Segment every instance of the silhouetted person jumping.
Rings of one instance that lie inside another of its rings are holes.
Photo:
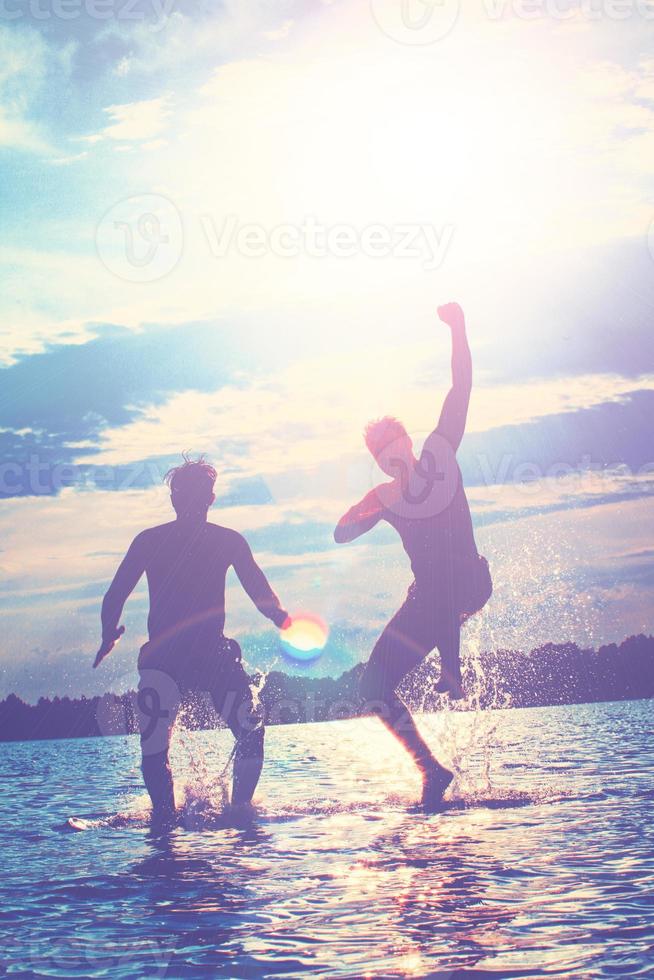
[[[166,475],[177,520],[142,532],[134,539],[105,597],[102,608],[102,645],[95,659],[94,668],[109,654],[125,628],[117,626],[126,600],[145,571],[149,587],[150,609],[148,621],[149,641],[141,649],[138,662],[140,680],[137,700],[142,752],[142,770],[156,820],[171,824],[175,814],[174,786],[168,757],[170,737],[178,709],[187,693],[209,691],[216,709],[236,737],[231,803],[238,805],[250,803],[261,773],[264,749],[264,729],[236,641],[224,637],[226,573],[233,566],[241,583],[261,613],[281,628],[291,621],[256,562],[245,539],[239,533],[208,521],[208,511],[214,502],[215,469],[201,458],[195,462],[187,460]]]
[[[452,330],[452,386],[443,405],[437,428],[428,436],[419,460],[414,455],[412,441],[401,422],[389,416],[367,426],[365,440],[381,470],[393,479],[371,491],[341,519],[334,533],[337,543],[353,541],[384,519],[397,530],[411,562],[414,579],[404,604],[385,628],[372,653],[361,681],[362,696],[414,758],[423,776],[423,804],[428,808],[437,807],[454,775],[437,761],[418,731],[408,709],[396,692],[402,681],[437,647],[440,653],[442,672],[436,689],[455,698],[463,697],[460,663],[460,627],[464,621],[484,606],[493,591],[487,561],[477,553],[469,507],[455,455],[464,434],[472,382],[472,362],[466,335],[464,314],[456,302],[439,308],[439,316]]]

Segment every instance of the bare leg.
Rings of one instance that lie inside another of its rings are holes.
[[[362,679],[361,692],[368,702],[368,707],[373,710],[414,760],[421,774],[423,782],[422,804],[428,809],[438,809],[443,795],[454,775],[438,761],[421,735],[407,707],[395,691],[384,680],[383,676],[374,663],[370,661]]]
[[[173,779],[169,759],[169,744],[179,704],[179,695],[176,683],[163,671],[149,670],[141,673],[136,703],[142,758],[141,768],[145,784],[152,802],[152,819],[158,824],[172,825],[175,820],[175,803]]]
[[[154,821],[158,823],[174,822],[175,816],[175,804],[173,780],[167,751],[155,754],[143,754],[142,761],[142,770],[144,781],[152,802],[152,816]]]
[[[453,620],[448,626],[441,641],[438,645],[441,661],[441,677],[435,688],[438,693],[449,693],[452,699],[460,699],[465,696],[462,685],[460,657],[460,624]]]
[[[244,733],[238,738],[236,752],[234,758],[232,800],[233,805],[250,804],[261,774],[264,758],[264,728],[262,724],[252,731]]]
[[[264,760],[264,750],[265,730],[261,708],[255,706],[248,677],[240,660],[227,661],[230,673],[217,679],[213,685],[212,695],[215,707],[229,727],[236,741],[233,766],[232,805],[241,806],[250,804],[260,777]]]
[[[419,732],[413,718],[405,704],[393,690],[384,694],[383,698],[379,703],[372,706],[374,710],[391,733],[395,736],[405,749],[412,757],[422,774],[440,765]]]

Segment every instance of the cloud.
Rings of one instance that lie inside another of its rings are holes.
[[[31,689],[89,690],[88,658],[96,641],[99,596],[133,533],[171,515],[165,489],[152,485],[182,449],[208,450],[220,460],[221,519],[249,533],[262,561],[293,604],[320,612],[347,641],[325,668],[362,659],[408,583],[409,570],[399,542],[386,528],[348,549],[335,549],[329,531],[341,508],[380,477],[362,447],[360,429],[371,416],[395,412],[420,439],[435,420],[448,384],[447,335],[435,329],[433,308],[439,297],[460,296],[469,314],[477,380],[462,459],[476,516],[480,547],[492,557],[497,589],[489,615],[466,632],[466,645],[520,645],[560,638],[619,638],[644,624],[653,599],[641,537],[652,516],[647,474],[652,409],[654,266],[647,244],[654,72],[631,23],[494,23],[484,16],[469,15],[437,50],[399,45],[378,30],[368,4],[228,2],[212,12],[174,13],[159,23],[75,23],[50,22],[42,31],[0,29],[0,144],[31,158],[24,173],[7,156],[12,221],[0,255],[6,285],[1,302],[0,442],[4,460],[45,464],[43,495],[3,502],[1,567],[7,582],[2,676]],[[419,222],[455,227],[443,267],[427,275],[420,262],[337,257],[214,255],[206,236],[206,218],[219,230],[228,214],[268,230],[315,215],[324,225]],[[95,229],[114,204],[145,190],[162,195],[182,213],[185,235],[178,267],[152,285],[127,281],[95,257]],[[252,640],[254,663],[268,664],[277,655],[249,602],[232,583],[230,629]],[[128,607],[129,641],[95,684],[119,683],[144,632],[144,591]],[[521,464],[546,472],[559,463],[581,472],[520,483]],[[596,466],[623,462],[631,471],[584,471],[584,455]],[[74,462],[73,487],[55,469]]]
[[[126,104],[108,106],[104,111],[109,117],[111,123],[99,133],[84,137],[87,142],[96,143],[102,140],[129,141],[139,142],[152,140],[161,135],[168,124],[172,109],[172,100],[170,96],[162,96],[157,98]]]
[[[291,18],[281,23],[280,27],[273,30],[264,31],[263,35],[267,40],[274,41],[280,41],[286,39],[289,35],[294,26],[294,22]]]
[[[651,473],[638,475],[629,471],[628,467],[593,471],[580,469],[573,471],[568,475],[543,477],[523,482],[510,482],[468,487],[467,493],[477,528],[500,524],[536,515],[551,514],[562,511],[575,511],[610,504],[628,503],[641,498],[652,498],[654,494],[654,480]]]
[[[540,417],[515,425],[505,425],[486,432],[472,432],[465,437],[459,456],[467,485],[533,481],[570,474],[613,469],[621,463],[632,474],[651,472],[654,466],[649,420],[654,409],[654,389],[651,383],[649,387],[625,393],[609,401],[600,396],[595,404],[583,404],[576,410],[571,403],[565,412],[542,412]]]
[[[38,112],[39,103],[47,86],[54,84],[63,85],[68,77],[73,47],[70,42],[58,48],[51,47],[39,32],[31,28],[0,25],[0,147],[31,153],[46,153],[49,148],[49,140],[42,127],[34,117]]]
[[[89,154],[85,151],[79,153],[63,157],[51,158],[50,163],[55,166],[65,166],[84,160]]]
[[[113,465],[142,459],[145,446],[151,454],[169,454],[182,444],[207,447],[227,468],[248,477],[262,475],[281,490],[299,472],[317,471],[322,479],[325,467],[331,467],[343,482],[352,481],[359,470],[358,489],[377,478],[371,462],[366,473],[361,433],[368,419],[390,413],[400,415],[419,446],[438,419],[438,396],[445,397],[446,383],[438,393],[424,386],[411,389],[411,379],[422,359],[415,349],[389,349],[363,353],[345,366],[338,357],[300,362],[276,374],[274,382],[255,376],[248,386],[227,387],[215,392],[190,392],[175,394],[164,404],[148,407],[129,424],[103,431],[98,447],[98,462]],[[643,391],[633,393],[633,381],[607,376],[558,379],[543,383],[482,388],[475,391],[468,433],[460,457],[467,482],[504,482],[528,463],[540,467],[543,474],[556,464],[579,466],[624,462],[636,469],[649,462],[648,421],[654,381],[642,380]],[[361,381],[360,363],[366,363],[368,384]],[[334,417],[333,405],[339,404],[338,417]],[[234,445],[231,449],[225,438],[227,432]]]
[[[144,21],[131,24],[115,21],[107,24],[98,41],[101,45],[124,48],[113,70],[121,77],[150,76],[164,72],[169,76],[178,72],[185,76],[220,62],[229,61],[245,50],[259,52],[273,43],[278,44],[288,37],[293,25],[313,9],[320,9],[320,4],[303,0],[285,0],[280,4],[271,4],[265,0],[227,0],[214,8],[197,11],[192,16],[162,1],[162,11],[153,24]]]
[[[11,148],[36,152],[43,152],[47,149],[46,144],[35,126],[28,121],[8,115],[4,110],[0,110],[0,147]]]
[[[99,679],[89,669],[99,628],[99,599],[130,539],[143,527],[168,519],[170,506],[163,488],[155,493],[134,492],[122,498],[118,508],[114,494],[66,492],[55,502],[43,499],[26,508],[25,501],[12,501],[1,517],[6,550],[1,555],[4,580],[11,581],[0,616],[3,631],[2,682],[5,693],[13,687],[24,694],[90,692],[97,683],[123,690],[133,682],[136,650],[144,638],[146,598],[142,585],[126,608],[127,637]],[[646,569],[650,557],[642,554],[642,528],[652,522],[652,500],[638,499],[554,514],[533,514],[477,529],[478,546],[491,562],[496,591],[484,616],[472,621],[464,632],[464,656],[480,648],[502,647],[529,649],[541,642],[573,640],[585,645],[616,640],[646,627],[654,594]],[[256,554],[287,606],[319,613],[345,641],[316,668],[319,673],[338,672],[367,657],[382,626],[401,602],[410,581],[409,566],[397,537],[376,531],[352,546],[303,551],[302,540],[314,547],[309,530],[294,532],[298,553],[284,555],[269,528],[279,524],[286,528],[292,511],[284,505],[259,509],[244,508],[215,513],[214,517],[245,532],[256,545]],[[274,631],[267,627],[231,575],[228,596],[228,631],[241,640],[251,666],[282,665]],[[248,523],[260,522],[262,538]]]
[[[583,374],[605,370],[609,356],[634,370],[654,287],[645,239],[652,216],[647,201],[647,147],[654,108],[647,100],[653,67],[628,40],[629,25],[596,23],[584,32],[544,18],[537,24],[478,16],[462,21],[434,59],[433,53],[395,44],[378,29],[367,3],[353,4],[231,2],[191,17],[177,11],[156,31],[150,21],[76,22],[74,50],[62,40],[72,29],[55,21],[46,26],[60,41],[59,53],[45,52],[43,34],[7,28],[5,81],[10,88],[7,138],[24,142],[35,135],[21,91],[62,92],[48,67],[58,58],[71,100],[64,120],[48,95],[40,112],[57,140],[96,139],[95,170],[84,174],[74,202],[56,186],[47,194],[49,211],[64,208],[79,219],[70,237],[84,243],[85,273],[79,275],[79,248],[60,255],[37,254],[43,274],[26,258],[14,274],[24,284],[2,299],[1,321],[13,323],[6,357],[62,335],[57,321],[81,320],[131,323],[202,318],[237,308],[303,310],[311,320],[330,303],[345,317],[359,320],[362,302],[369,305],[368,333],[390,304],[409,315],[432,297],[435,284],[418,263],[266,258],[259,263],[234,253],[221,263],[210,254],[200,219],[209,215],[219,226],[229,212],[271,228],[284,219],[298,224],[310,213],[327,223],[450,222],[456,233],[437,285],[460,292],[512,340],[508,369],[568,360]],[[183,213],[188,238],[177,270],[151,290],[135,290],[93,260],[92,230],[117,199],[145,189],[167,194]],[[639,240],[641,271],[634,278],[632,258],[618,266],[582,268],[582,250],[627,235]],[[584,288],[564,289],[551,257],[561,248],[569,277],[584,276]],[[621,32],[625,64],[606,61],[607,28]],[[280,31],[290,19],[298,28],[281,44],[269,45],[261,34]],[[61,172],[77,155],[59,149],[48,154]],[[128,59],[130,101],[125,100],[125,78],[106,75]],[[580,323],[579,305],[588,329],[560,344],[569,326]],[[147,159],[127,149],[141,142],[157,148]],[[96,133],[80,137],[79,120],[97,125]],[[465,82],[454,93],[448,83],[454,70]],[[162,145],[159,134],[171,123],[174,137]]]

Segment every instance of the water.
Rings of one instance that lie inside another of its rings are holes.
[[[268,732],[268,757],[256,816],[248,826],[234,827],[219,805],[219,780],[209,787],[201,771],[218,772],[227,760],[231,739],[223,732],[184,734],[176,740],[174,753],[187,826],[159,839],[148,830],[134,737],[1,745],[3,898],[0,908],[4,968],[11,976],[300,978],[313,977],[654,977],[654,846],[651,701],[423,717],[419,722],[447,761],[459,756],[465,775],[454,788],[452,805],[445,813],[428,817],[413,809],[419,786],[409,765],[376,720],[366,720],[277,728]],[[72,813],[99,821],[83,833],[66,832],[62,826]]]

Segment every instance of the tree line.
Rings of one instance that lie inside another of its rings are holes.
[[[468,700],[453,705],[431,689],[438,678],[438,656],[420,667],[419,700],[412,695],[411,677],[407,681],[403,692],[412,707],[423,711],[526,707],[647,698],[654,698],[654,637],[641,635],[627,637],[622,643],[602,646],[597,650],[583,649],[573,643],[547,644],[527,653],[511,650],[487,651],[466,665],[465,678]],[[0,742],[126,734],[137,732],[135,691],[120,695],[108,694],[94,698],[43,697],[33,706],[11,693],[0,705]],[[363,702],[357,690],[363,666],[358,665],[337,678],[313,678],[273,671],[266,676],[259,695],[267,724],[303,723],[369,715],[375,707]],[[184,727],[198,730],[214,726],[218,721],[207,696],[198,697],[184,712]]]

